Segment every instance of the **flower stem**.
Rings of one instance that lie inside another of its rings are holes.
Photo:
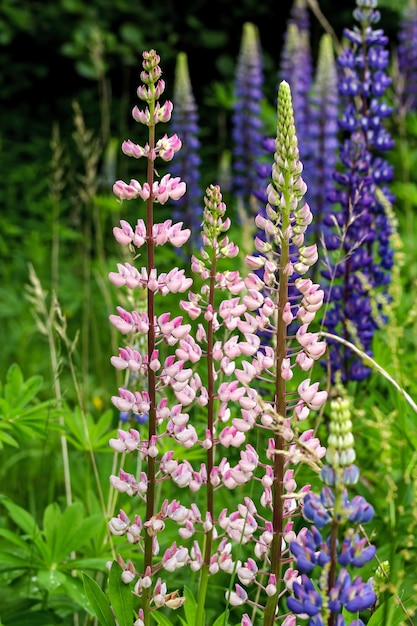
[[[209,319],[207,329],[207,362],[208,380],[207,429],[210,434],[210,439],[213,443],[214,433],[214,404],[215,400],[214,379],[214,363],[213,356],[214,334],[213,319]],[[204,626],[204,610],[207,590],[213,539],[213,531],[211,529],[206,532],[204,548],[203,564],[200,577],[196,618],[196,626]],[[214,465],[214,444],[207,449],[207,477],[208,475],[206,494],[206,510],[212,522],[214,519],[214,489],[210,479]],[[215,280],[216,274],[216,247],[213,245],[212,254],[210,278],[209,303],[209,309],[213,311],[214,307]]]
[[[154,516],[155,508],[156,470],[155,457],[147,455],[147,485],[146,508],[146,520],[148,521]],[[148,447],[150,447],[152,439],[156,434],[156,375],[152,369],[148,367],[148,390],[150,407],[149,411],[148,434]],[[154,252],[154,243],[152,234],[153,228],[153,199],[151,195],[146,202],[147,253],[148,255],[147,264],[148,278],[155,267]],[[155,348],[155,328],[154,324],[155,312],[154,291],[148,288],[147,293],[147,307],[149,323],[147,340],[149,360]],[[144,572],[149,567],[152,571],[153,557],[153,536],[146,532],[145,537]],[[150,626],[150,603],[152,596],[152,589],[147,587],[143,602],[144,620],[145,626]],[[153,185],[154,172],[152,159],[148,159],[147,174],[147,182],[152,190]],[[149,130],[149,143],[151,150],[155,147],[155,125],[150,125]]]
[[[270,556],[271,562],[270,573],[275,575],[277,583],[277,589],[275,594],[268,597],[264,619],[264,626],[274,626],[276,609],[279,598],[279,582],[281,577],[283,520],[284,508],[284,487],[283,483],[284,471],[284,457],[282,453],[284,441],[281,432],[276,432],[274,437],[275,453],[273,463],[274,481],[272,489],[273,507],[273,530],[274,534],[272,543]],[[289,259],[289,241],[283,236],[281,242],[281,251],[280,266],[278,276],[279,282],[277,300],[276,370],[275,377],[275,406],[276,412],[280,419],[285,419],[287,410],[286,399],[286,382],[281,374],[282,364],[287,355],[286,326],[283,316],[283,308],[288,299],[288,277],[286,273],[286,269]],[[282,232],[285,233],[290,223],[288,210],[282,210]],[[290,201],[287,184],[285,185],[284,194],[286,206],[290,206]],[[285,179],[289,176],[285,173]]]

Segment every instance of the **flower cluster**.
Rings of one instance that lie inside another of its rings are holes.
[[[390,245],[391,224],[382,203],[378,200],[377,189],[381,190],[391,200],[391,195],[384,185],[392,179],[392,168],[379,154],[393,147],[393,140],[382,124],[391,113],[391,109],[382,98],[391,81],[387,74],[389,57],[386,48],[388,41],[382,30],[372,28],[379,19],[376,0],[358,0],[354,15],[360,26],[343,32],[349,44],[337,60],[342,72],[339,81],[339,93],[343,103],[343,111],[338,124],[346,137],[340,149],[341,167],[334,173],[335,187],[329,194],[329,200],[339,208],[326,216],[324,222],[333,232],[325,232],[325,245],[331,253],[323,277],[327,280],[326,297],[328,308],[325,324],[327,330],[357,345],[367,354],[372,355],[372,341],[376,327],[384,323],[380,294],[386,292],[393,260],[393,252]],[[342,343],[332,342],[331,358],[332,380],[339,371],[343,380],[363,380],[371,372]]]
[[[309,529],[302,529],[290,544],[290,549],[295,561],[291,584],[292,594],[287,600],[288,609],[298,615],[309,616],[309,626],[325,625],[329,623],[344,624],[343,611],[355,613],[371,608],[376,603],[376,593],[371,583],[363,581],[361,576],[353,577],[350,572],[356,568],[361,568],[374,558],[376,550],[351,524],[358,525],[371,521],[374,515],[373,507],[361,496],[357,495],[348,500],[347,487],[356,483],[359,477],[359,470],[354,463],[355,456],[351,417],[352,403],[343,388],[338,387],[340,395],[330,400],[330,432],[325,464],[320,473],[325,484],[319,495],[310,490],[305,496],[303,504],[303,517],[313,524]],[[362,620],[354,620],[350,624],[362,625]],[[327,539],[322,535],[328,528]],[[314,584],[314,580],[318,580],[318,585]]]

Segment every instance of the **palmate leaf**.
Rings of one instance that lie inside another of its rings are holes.
[[[216,620],[213,625],[214,626],[229,626],[229,622],[228,620],[230,611],[228,610],[230,609],[226,609]]]
[[[35,570],[43,564],[35,555],[31,555],[29,559],[27,553],[20,552],[13,552],[5,550],[0,550],[0,571],[4,572],[16,570]]]
[[[18,442],[12,436],[4,431],[8,429],[12,429],[12,426],[6,422],[0,421],[0,449],[5,445],[9,445],[18,448],[19,446]],[[0,400],[0,413],[1,411],[1,398]]]
[[[16,362],[10,366],[6,375],[6,383],[4,387],[4,397],[11,406],[18,408],[23,408],[33,400],[42,387],[43,382],[43,378],[37,374],[26,381],[24,381],[22,371]]]
[[[77,551],[80,547],[84,545],[97,533],[97,529],[103,522],[103,517],[99,514],[93,516],[85,517],[84,505],[80,502],[75,502],[62,512],[57,503],[50,504],[45,510],[43,523],[44,523],[45,540],[50,548],[52,562],[59,563],[68,558],[71,553]]]
[[[11,365],[6,375],[6,382],[4,386],[0,384],[0,448],[3,444],[17,446],[16,434],[21,434],[29,436],[44,436],[51,426],[55,427],[55,422],[50,418],[55,417],[56,410],[53,406],[53,401],[37,402],[36,397],[43,384],[42,376],[33,376],[25,381],[19,366],[15,363]],[[13,436],[5,432],[13,429]]]
[[[57,589],[63,584],[65,583],[65,574],[55,569],[40,569],[37,573],[37,578],[40,585],[47,591],[51,593]]]
[[[11,519],[23,532],[26,535],[26,539],[34,545],[37,548],[39,557],[46,564],[50,562],[50,551],[49,547],[44,540],[43,535],[35,520],[28,511],[12,502],[12,501],[5,497],[0,496],[0,502],[7,510]],[[35,557],[32,550],[32,559]]]
[[[72,413],[68,413],[68,420],[65,416],[66,434],[67,440],[78,450],[88,452],[90,451],[90,443],[94,452],[112,452],[108,444],[111,433],[116,431],[112,428],[113,414],[111,410],[105,411],[96,423],[91,414],[87,412],[84,416],[77,406]],[[88,440],[86,436],[86,425],[88,430]]]
[[[156,621],[159,626],[173,626],[173,622],[165,615],[164,614],[157,611],[154,611],[152,615],[153,619]]]

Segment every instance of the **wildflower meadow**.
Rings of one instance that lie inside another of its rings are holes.
[[[143,35],[126,23],[118,53],[133,70],[125,96],[113,104],[106,68],[106,51],[117,50],[115,39],[83,24],[65,54],[78,60],[78,71],[97,88],[93,111],[89,99],[73,99],[70,115],[62,124],[51,121],[46,175],[21,161],[14,176],[7,164],[8,142],[6,132],[0,154],[10,178],[0,238],[2,252],[0,398],[0,625],[5,626],[396,626],[417,624],[417,184],[417,4],[407,0],[393,7],[379,0],[352,0],[341,27],[315,0],[292,0],[275,57],[264,51],[261,27],[244,16],[234,59],[222,57],[229,79],[211,81],[202,92],[197,62],[171,37]],[[67,3],[68,16],[82,15],[82,5]],[[87,58],[78,52],[88,31]],[[9,206],[23,192],[24,205]]]

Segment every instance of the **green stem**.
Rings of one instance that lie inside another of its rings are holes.
[[[214,378],[214,363],[213,356],[214,334],[213,321],[209,319],[207,330],[207,359],[208,381],[207,430],[209,431],[211,441],[213,441],[214,435],[214,405],[215,401]],[[204,612],[208,583],[210,562],[211,558],[213,539],[213,532],[211,528],[205,536],[203,563],[200,576],[196,617],[196,626],[204,626]],[[207,477],[208,475],[206,494],[207,498],[206,505],[206,511],[214,521],[214,489],[210,479],[214,465],[214,444],[207,451]],[[215,277],[216,275],[216,246],[214,241],[213,248],[213,253],[211,265],[209,300],[209,307],[214,310]]]
[[[147,482],[146,507],[146,521],[150,520],[155,514],[156,467],[155,458],[147,456]],[[156,433],[156,376],[154,371],[148,367],[148,390],[150,406],[148,428],[148,446]],[[152,235],[153,225],[153,199],[151,195],[146,203],[147,246],[148,260],[147,264],[148,278],[155,267],[154,250],[154,244]],[[147,351],[149,360],[155,348],[155,331],[154,322],[155,312],[154,291],[147,289],[147,307],[149,323]],[[145,533],[144,572],[149,567],[152,571],[153,559],[153,538],[151,534]],[[147,588],[144,594],[143,602],[144,620],[145,626],[150,626],[150,604],[152,596],[152,588]],[[148,159],[147,176],[147,181],[151,189],[153,188],[154,171],[152,159]],[[155,142],[155,126],[149,126],[149,142],[150,150],[153,150]],[[150,106],[151,116],[154,108]]]
[[[276,610],[279,598],[282,561],[282,545],[284,502],[284,488],[283,484],[284,470],[284,457],[281,453],[284,446],[284,440],[279,430],[274,436],[275,452],[273,462],[274,480],[272,488],[273,523],[273,537],[270,554],[270,574],[275,575],[277,588],[276,594],[268,597],[266,605],[263,624],[267,626],[273,626],[276,615]],[[275,410],[280,419],[284,419],[287,411],[286,398],[286,382],[281,375],[281,365],[287,354],[286,331],[286,324],[283,318],[283,308],[288,299],[288,278],[285,270],[289,260],[289,241],[282,236],[277,307],[276,367],[275,380]],[[282,215],[282,232],[285,233],[290,223],[288,210],[283,210]],[[287,207],[291,206],[287,185],[286,187],[285,198]]]

